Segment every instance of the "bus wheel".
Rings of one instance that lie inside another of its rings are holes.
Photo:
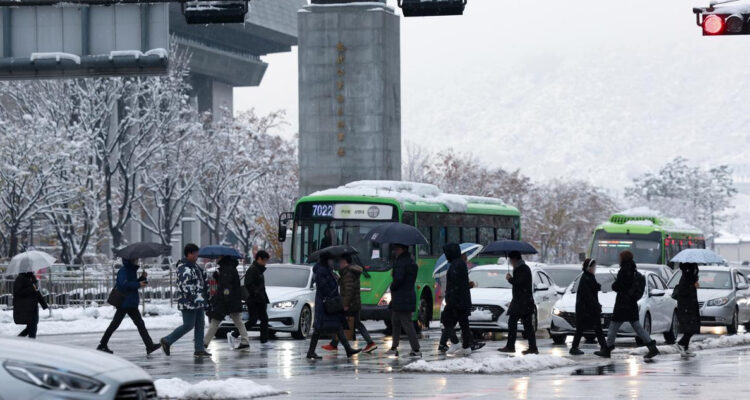
[[[432,313],[432,305],[430,300],[426,294],[423,294],[420,300],[419,309],[418,311],[416,328],[420,331],[429,329]]]

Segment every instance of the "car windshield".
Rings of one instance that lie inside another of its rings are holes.
[[[596,275],[596,279],[601,286],[601,292],[606,293],[612,291],[612,285],[617,275],[608,271],[597,271]],[[575,280],[573,287],[572,286],[571,293],[576,293],[577,291],[580,280],[580,277]]]
[[[365,239],[366,234],[373,228],[383,223],[383,221],[331,220],[323,222],[312,220],[303,220],[298,223],[296,237],[299,243],[295,245],[295,259],[307,262],[310,255],[317,250],[334,245],[348,244],[357,249],[359,260],[368,271],[386,271],[392,268],[388,260],[389,250],[389,245],[381,245]]]
[[[600,229],[595,235],[591,253],[591,257],[597,260],[597,264],[609,266],[619,264],[619,254],[627,250],[633,253],[636,264],[660,264],[661,258],[661,235],[657,232],[649,234],[631,234],[609,233]]]
[[[307,286],[311,269],[282,267],[269,265],[264,274],[265,282],[266,286],[303,288]]]
[[[477,288],[512,288],[512,285],[505,278],[507,271],[503,270],[471,270],[469,274],[469,280],[475,282]]]
[[[543,269],[552,279],[555,284],[561,287],[566,287],[575,280],[577,276],[581,273],[581,269],[555,269],[552,268],[548,269]]]
[[[724,289],[728,290],[733,288],[729,271],[699,271],[699,279],[700,289]],[[669,281],[668,287],[673,289],[678,284],[682,274],[682,271],[678,271]]]

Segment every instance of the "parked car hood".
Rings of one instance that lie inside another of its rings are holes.
[[[314,294],[314,291],[308,288],[290,287],[269,286],[266,289],[269,299],[271,303],[282,301],[291,300],[295,299],[300,296],[307,294]]]
[[[732,294],[732,290],[724,289],[700,289],[700,287],[697,291],[698,302],[702,302],[717,298],[730,296]]]
[[[499,288],[471,288],[471,299],[473,304],[484,304],[504,306],[512,300],[512,293],[511,289]]]
[[[69,371],[88,376],[94,376],[113,371],[125,369],[140,369],[137,366],[119,357],[101,352],[96,350],[78,347],[70,347],[50,344],[28,339],[0,338],[0,361],[13,360],[33,363],[53,367],[64,368]]]

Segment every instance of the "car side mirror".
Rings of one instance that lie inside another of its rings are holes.
[[[750,286],[746,283],[743,282],[738,284],[737,287],[738,290],[747,290]]]
[[[549,289],[549,286],[543,283],[540,283],[535,286],[535,291],[544,291]]]
[[[278,226],[278,238],[277,236],[278,241],[282,243],[286,241],[288,226],[288,222],[293,219],[294,215],[292,212],[283,212],[279,215]]]
[[[649,296],[654,297],[659,297],[664,296],[666,292],[664,290],[660,289],[653,289],[649,292]]]

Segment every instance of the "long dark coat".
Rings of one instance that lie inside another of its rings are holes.
[[[636,276],[643,280],[643,276],[636,273],[636,267],[635,263],[629,262],[621,265],[616,278],[612,285],[612,289],[617,293],[615,304],[613,311],[612,320],[618,322],[639,321],[639,310],[637,302],[639,301],[641,296],[634,296],[632,292]]]
[[[697,265],[691,265],[681,264],[682,275],[679,282],[675,288],[677,304],[677,317],[679,324],[679,330],[684,333],[691,334],[699,333],[700,329],[700,314],[695,283],[698,282],[699,272]]]
[[[533,280],[530,267],[527,264],[523,263],[513,270],[513,275],[509,281],[512,286],[512,300],[508,312],[508,316],[523,316],[534,313],[535,309],[535,302],[533,296]]]
[[[316,288],[315,303],[314,328],[319,331],[336,331],[340,328],[342,328],[345,321],[345,316],[343,312],[329,314],[326,310],[324,301],[328,298],[335,298],[340,297],[338,286],[336,279],[331,270],[327,265],[318,262],[314,265],[313,269]]]
[[[602,308],[598,298],[598,294],[601,289],[601,285],[597,281],[595,276],[588,271],[584,271],[580,279],[576,295],[576,325],[588,329],[592,329],[598,324],[600,324]]]
[[[220,261],[218,270],[213,274],[217,282],[217,290],[212,300],[212,309],[209,316],[214,319],[221,320],[227,315],[234,313],[242,313],[242,294],[239,274],[237,271],[237,260],[228,259]]]
[[[351,264],[339,270],[340,278],[339,283],[343,306],[349,307],[348,314],[356,315],[361,309],[361,292],[360,277],[363,272],[363,268],[355,264]]]
[[[38,320],[39,311],[37,310],[40,304],[45,310],[48,306],[42,295],[35,289],[34,284],[37,281],[33,274],[23,273],[17,276],[13,286],[13,315],[15,324],[26,325],[34,323]]]
[[[395,260],[393,270],[393,280],[390,287],[391,289],[392,300],[390,306],[393,311],[402,312],[413,312],[416,308],[416,294],[415,287],[418,271],[418,267],[409,253],[405,251]]]
[[[444,246],[444,252],[450,264],[446,276],[447,280],[445,292],[445,298],[446,304],[444,312],[451,312],[455,315],[470,315],[472,306],[470,287],[468,273],[468,267],[461,257],[461,251],[459,245],[451,243]]]
[[[257,304],[268,304],[270,303],[265,284],[264,274],[266,267],[253,262],[253,263],[245,274],[244,284],[249,294],[248,303]]]

